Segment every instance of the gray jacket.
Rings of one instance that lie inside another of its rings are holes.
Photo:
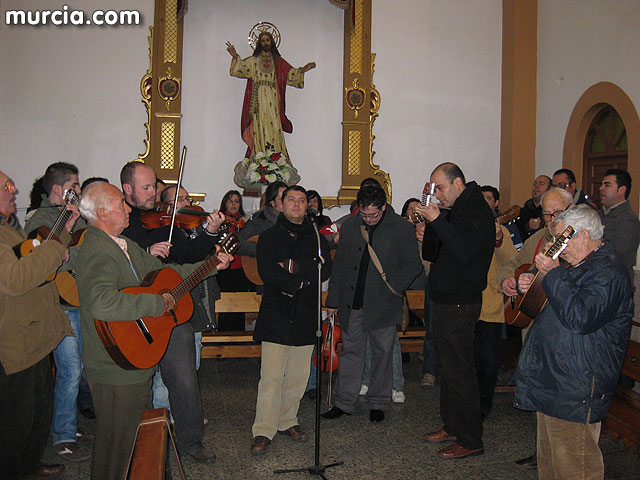
[[[387,279],[396,292],[401,293],[408,288],[415,278],[422,273],[423,267],[419,257],[414,227],[407,221],[396,214],[391,206],[387,205],[385,213],[376,229],[372,245],[381,263]],[[366,245],[359,227],[364,224],[358,214],[345,221],[341,228],[340,239],[333,265],[326,303],[328,307],[339,308],[340,323],[347,328],[357,282],[361,259]],[[363,304],[364,326],[365,330],[373,330],[398,324],[401,320],[402,310],[401,298],[391,293],[372,261],[370,261],[367,272]]]
[[[636,262],[636,254],[640,240],[640,221],[637,216],[632,210],[628,201],[626,201],[605,213],[602,209],[599,212],[605,229],[604,232],[604,240],[613,243],[618,258],[624,266],[629,274],[632,286],[634,281],[633,267]]]

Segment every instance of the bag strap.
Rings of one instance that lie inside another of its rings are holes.
[[[360,228],[362,236],[367,244],[369,253],[372,260],[376,268],[380,274],[383,280],[393,295],[400,297],[404,296],[398,293],[389,283],[386,277],[386,273],[384,272],[380,261],[375,251],[369,242],[369,238],[368,233],[363,225],[361,225]]]

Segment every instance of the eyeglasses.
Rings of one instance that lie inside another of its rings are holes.
[[[378,210],[378,212],[371,214],[364,214],[360,211],[359,210],[359,214],[362,219],[372,219],[372,220],[376,218],[381,214],[382,210]]]
[[[557,210],[551,213],[544,213],[543,211],[543,218],[547,221],[555,219],[555,218],[566,210],[567,209],[563,209],[561,210]]]
[[[9,178],[1,188],[0,186],[0,190],[5,190],[9,193],[13,193],[17,192],[17,189],[14,181],[10,179]]]
[[[193,202],[193,199],[189,196],[178,196],[177,198],[178,202],[185,202],[189,204],[190,206]],[[172,203],[174,202],[169,202]]]

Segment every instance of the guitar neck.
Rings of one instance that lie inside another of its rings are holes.
[[[60,214],[56,220],[49,234],[46,239],[48,240],[52,238],[58,238],[64,229],[67,222],[71,215],[71,211],[70,211],[65,208]]]
[[[216,253],[201,265],[191,274],[173,289],[171,290],[171,294],[177,302],[187,294],[199,283],[205,278],[206,278],[213,269],[219,265],[220,261],[218,257],[218,253]]]

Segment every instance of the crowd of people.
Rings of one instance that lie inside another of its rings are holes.
[[[602,478],[605,471],[597,439],[623,364],[633,316],[633,268],[640,239],[640,221],[628,202],[632,177],[621,169],[608,169],[601,182],[599,208],[577,187],[574,173],[566,168],[534,179],[531,197],[508,226],[501,223],[499,190],[469,181],[455,163],[438,164],[427,180],[435,186],[433,202],[407,199],[399,216],[376,180],[366,178],[358,192],[350,215],[334,223],[324,212],[319,192],[276,181],[267,186],[262,209],[250,217],[244,212],[241,193],[233,189],[223,196],[220,206],[195,228],[159,226],[150,230],[146,213],[192,206],[187,188],[164,183],[147,164],[131,161],[122,168],[119,187],[102,178],[87,179],[81,186],[76,166],[57,161],[34,184],[24,230],[16,211],[17,186],[5,172],[0,174],[0,415],[7,423],[0,432],[0,478],[53,478],[64,472],[64,464],[44,465],[41,459],[51,432],[56,453],[65,461],[91,461],[91,479],[122,479],[142,412],[149,408],[168,408],[180,454],[205,463],[216,461],[213,446],[204,442],[205,419],[197,374],[200,362],[202,331],[245,329],[245,314],[215,314],[215,303],[221,293],[256,290],[243,271],[241,255],[256,257],[262,298],[253,336],[261,345],[261,363],[250,451],[257,455],[267,453],[276,433],[301,443],[308,438],[297,417],[301,398],[316,387],[312,356],[316,340],[318,300],[318,262],[322,263],[320,282],[326,282],[326,315],[342,328],[340,363],[329,410],[321,414],[324,422],[355,414],[362,394],[372,422],[383,422],[390,402],[405,402],[398,326],[403,322],[403,297],[407,289],[424,289],[424,387],[440,386],[441,429],[424,434],[424,442],[446,443],[437,453],[443,460],[484,454],[483,422],[491,413],[500,364],[500,345],[504,332],[504,297],[519,297],[540,286],[549,301],[522,335],[522,350],[515,374],[515,407],[537,413],[537,442],[535,454],[516,461],[523,468],[538,468],[539,478]],[[141,339],[154,342],[144,317],[167,318],[172,323],[160,363],[137,369],[121,350],[105,345],[107,334],[93,322],[133,322]],[[205,267],[212,269],[189,293],[194,306],[191,317],[179,320],[179,299],[173,290],[125,291],[152,282],[156,271],[169,268],[182,279]],[[96,420],[92,452],[79,446],[78,412]],[[546,250],[572,228],[560,257],[551,257]],[[70,277],[77,289],[76,301],[63,294],[62,279]],[[235,255],[222,247],[230,231],[240,244]],[[523,264],[532,265],[523,274],[514,273]]]

